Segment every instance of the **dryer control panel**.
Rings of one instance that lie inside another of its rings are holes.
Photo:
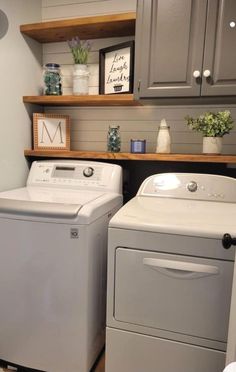
[[[86,188],[94,190],[103,189],[121,193],[122,172],[121,167],[117,165],[98,162],[80,161],[38,161],[33,163],[29,175],[27,182],[27,186],[41,186],[65,188]]]
[[[213,201],[218,201],[236,203],[236,179],[219,175],[186,173],[165,173],[154,175],[146,179],[142,184],[137,195],[144,196],[153,196],[173,198],[198,200]]]

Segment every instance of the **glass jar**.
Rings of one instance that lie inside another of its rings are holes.
[[[109,128],[107,138],[107,150],[110,152],[120,152],[121,146],[120,132],[120,128],[119,126],[111,125],[113,126],[109,126]]]
[[[60,69],[60,65],[58,64],[53,63],[49,63],[45,65],[44,72],[44,81],[45,85],[44,94],[47,95],[62,95],[61,78]]]

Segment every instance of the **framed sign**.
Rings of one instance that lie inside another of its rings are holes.
[[[99,93],[102,94],[132,93],[133,89],[133,82],[134,60],[134,41],[129,41],[124,43],[99,50]]]
[[[33,130],[34,150],[45,150],[70,150],[70,123],[69,116],[65,115],[35,113],[33,113]]]

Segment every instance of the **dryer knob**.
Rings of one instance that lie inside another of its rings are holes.
[[[187,187],[188,191],[192,192],[196,192],[198,187],[198,184],[194,181],[190,181],[187,185]]]
[[[83,170],[83,175],[86,177],[91,177],[94,173],[94,169],[92,167],[88,167]]]
[[[236,245],[236,238],[232,238],[230,234],[226,233],[223,236],[222,240],[222,244],[225,249],[229,249],[231,246],[232,245]]]

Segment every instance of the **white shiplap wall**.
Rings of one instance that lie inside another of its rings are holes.
[[[71,148],[74,150],[89,150],[106,151],[106,137],[109,124],[115,124],[120,125],[122,145],[120,150],[125,152],[130,150],[129,144],[131,138],[147,139],[147,152],[154,152],[155,150],[158,126],[162,118],[165,118],[170,126],[172,141],[172,152],[177,153],[201,153],[202,139],[200,134],[194,133],[187,128],[184,118],[185,115],[198,115],[204,112],[206,108],[185,106],[181,107],[166,107],[146,106],[144,107],[127,107],[117,108],[111,107],[99,108],[55,108],[47,111],[53,113],[60,113],[70,115],[72,124],[71,139]],[[223,153],[236,153],[236,131],[223,138]],[[236,108],[229,107],[230,109],[236,121]],[[208,110],[216,110],[216,107],[207,106]],[[217,109],[229,109],[225,106],[223,107],[217,107]]]
[[[109,124],[115,124],[120,125],[122,144],[121,151],[129,151],[130,138],[145,138],[147,141],[147,151],[152,153],[155,149],[158,126],[161,119],[165,118],[170,126],[172,138],[172,152],[183,153],[200,153],[202,145],[202,138],[200,134],[194,133],[187,128],[184,118],[187,115],[196,116],[206,111],[215,111],[229,109],[236,123],[236,105],[232,106],[155,106],[133,107],[111,107],[99,108],[95,107],[83,108],[48,108],[46,112],[68,114],[72,118],[71,146],[73,150],[94,150],[101,151],[106,150],[106,137]],[[135,11],[136,7],[136,0],[43,0],[42,16],[44,21],[54,19],[70,18],[74,17],[118,13],[122,12]],[[73,61],[67,43],[52,43],[43,45],[43,63],[54,62],[61,64],[63,79],[63,94],[71,94],[72,90],[72,81]],[[99,49],[125,41],[133,38],[126,37],[124,38],[96,39],[92,41],[92,50],[89,57],[89,68],[90,72],[89,89],[89,94],[98,94],[98,63]],[[236,124],[234,132],[223,138],[223,153],[227,153],[236,154]]]
[[[128,12],[135,11],[136,7],[136,0],[42,0],[42,16],[43,20],[49,20],[89,16],[120,13],[124,12]]]

